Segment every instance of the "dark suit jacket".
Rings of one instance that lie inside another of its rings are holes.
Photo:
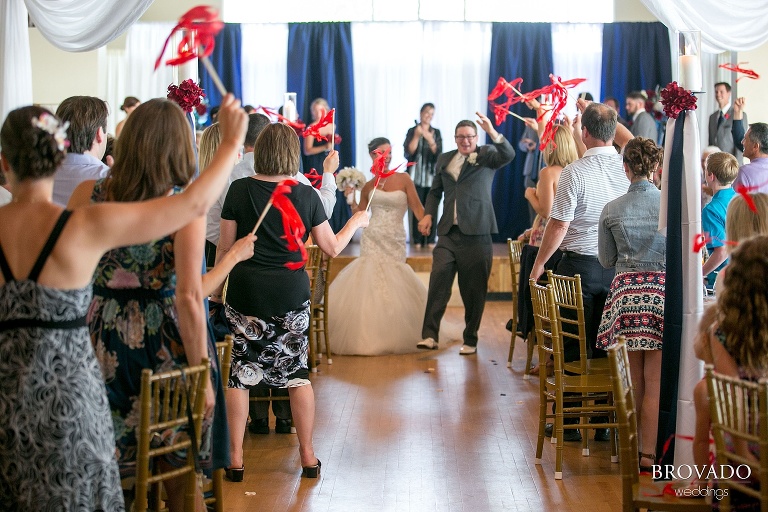
[[[722,123],[718,127],[718,120],[721,109],[717,109],[709,118],[708,135],[708,144],[719,147],[723,151],[732,154],[736,157],[740,165],[743,163],[742,151],[736,145],[732,134],[733,116],[733,108],[731,107],[728,111],[725,118]],[[742,126],[748,126],[747,116],[745,112],[743,115]]]
[[[437,226],[438,235],[446,235],[453,225],[453,211],[456,204],[458,227],[464,235],[484,235],[498,232],[495,214],[492,202],[491,189],[496,170],[511,162],[516,152],[503,135],[499,143],[481,146],[476,149],[477,157],[474,165],[469,163],[469,157],[464,163],[457,181],[446,171],[446,167],[456,154],[457,149],[440,155],[436,164],[434,179],[426,201],[425,212],[435,219],[440,200],[444,197],[444,210]]]

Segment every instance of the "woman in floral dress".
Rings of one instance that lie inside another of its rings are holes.
[[[0,409],[0,510],[47,511],[123,511],[124,505],[115,453],[112,421],[101,373],[88,335],[85,316],[91,300],[91,279],[103,252],[127,244],[143,243],[178,229],[207,210],[221,193],[231,169],[230,162],[243,140],[248,118],[231,95],[225,96],[219,121],[226,127],[222,148],[210,170],[182,194],[145,202],[97,204],[66,211],[52,202],[54,174],[65,154],[66,128],[48,111],[39,107],[23,107],[10,112],[0,131],[3,171],[14,188],[14,202],[0,208]],[[165,131],[189,134],[182,112],[178,108],[167,117],[175,119],[175,126],[161,125]],[[158,124],[153,120],[141,128],[153,135]]]
[[[202,358],[217,359],[209,349],[206,319],[203,301],[201,267],[204,250],[205,217],[200,217],[173,234],[150,243],[115,249],[103,255],[94,275],[93,300],[87,316],[93,345],[104,375],[113,419],[121,477],[130,477],[135,473],[136,451],[136,431],[139,419],[141,373],[146,367],[160,373],[185,364],[199,364]],[[152,100],[137,107],[128,120],[116,147],[115,164],[106,179],[82,183],[73,195],[70,206],[108,201],[129,202],[176,194],[190,181],[195,170],[193,149],[188,134],[161,130],[161,135],[148,133],[141,127],[152,120],[161,125],[176,106],[167,100]],[[165,484],[172,512],[183,506],[184,481],[182,477]],[[206,390],[206,434],[215,402],[213,386],[209,381]],[[186,464],[186,454],[165,455],[164,463],[174,467]],[[204,434],[200,455],[210,457],[210,436]],[[168,432],[164,436],[174,436],[177,432]]]

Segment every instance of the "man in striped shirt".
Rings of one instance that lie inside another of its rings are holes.
[[[560,177],[549,220],[530,277],[538,280],[544,272],[544,265],[558,248],[563,252],[562,258],[556,263],[554,273],[567,276],[581,275],[588,357],[606,357],[606,352],[595,347],[597,332],[606,298],[615,273],[615,268],[604,269],[598,260],[598,227],[600,216],[605,205],[628,191],[629,183],[623,168],[623,160],[613,146],[614,137],[621,148],[632,136],[627,128],[617,123],[617,114],[614,109],[599,103],[589,103],[579,98],[577,105],[582,114],[581,138],[587,149],[582,157],[564,168]],[[576,340],[570,339],[564,342],[563,353],[565,362],[579,360],[579,345]],[[579,430],[566,430],[564,434],[564,441],[581,441]],[[595,441],[609,441],[608,429],[595,429]],[[567,418],[564,423],[575,423],[579,419]],[[599,423],[601,418],[592,418]],[[551,423],[546,431],[551,432]]]
[[[623,125],[617,125],[617,114],[614,109],[599,103],[588,103],[579,99],[579,107],[582,112],[582,139],[587,149],[582,158],[570,164],[562,171],[550,216],[530,278],[538,279],[544,272],[544,265],[558,248],[564,253],[563,257],[555,267],[555,273],[568,276],[581,275],[583,293],[588,351],[593,352],[604,303],[614,275],[614,268],[604,269],[598,260],[598,225],[601,212],[606,204],[627,192],[629,183],[623,169],[623,160],[613,146],[614,136],[621,147],[633,136]],[[565,361],[577,360],[579,356],[578,344],[572,343],[564,347]],[[600,350],[601,354],[594,353],[595,357],[605,357],[605,352]]]

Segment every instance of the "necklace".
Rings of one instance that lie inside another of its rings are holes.
[[[380,181],[378,187],[383,190],[386,182],[387,182],[388,178],[388,177]]]

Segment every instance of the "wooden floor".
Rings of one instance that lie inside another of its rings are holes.
[[[534,465],[538,420],[538,381],[521,379],[526,347],[519,339],[512,370],[505,367],[510,337],[504,326],[510,315],[511,302],[488,302],[483,320],[477,356],[458,355],[463,324],[463,308],[449,308],[442,325],[450,337],[441,341],[441,349],[404,355],[372,357],[334,356],[330,366],[323,362],[312,378],[317,404],[315,439],[316,454],[323,462],[321,479],[301,479],[296,435],[255,435],[245,432],[245,480],[240,483],[225,482],[227,511],[398,512],[464,511],[469,512],[554,510],[599,512],[621,510],[619,465],[610,463],[609,443],[591,442],[592,456],[583,458],[578,443],[566,443],[563,481],[554,480],[554,447],[546,438],[542,466]]]

